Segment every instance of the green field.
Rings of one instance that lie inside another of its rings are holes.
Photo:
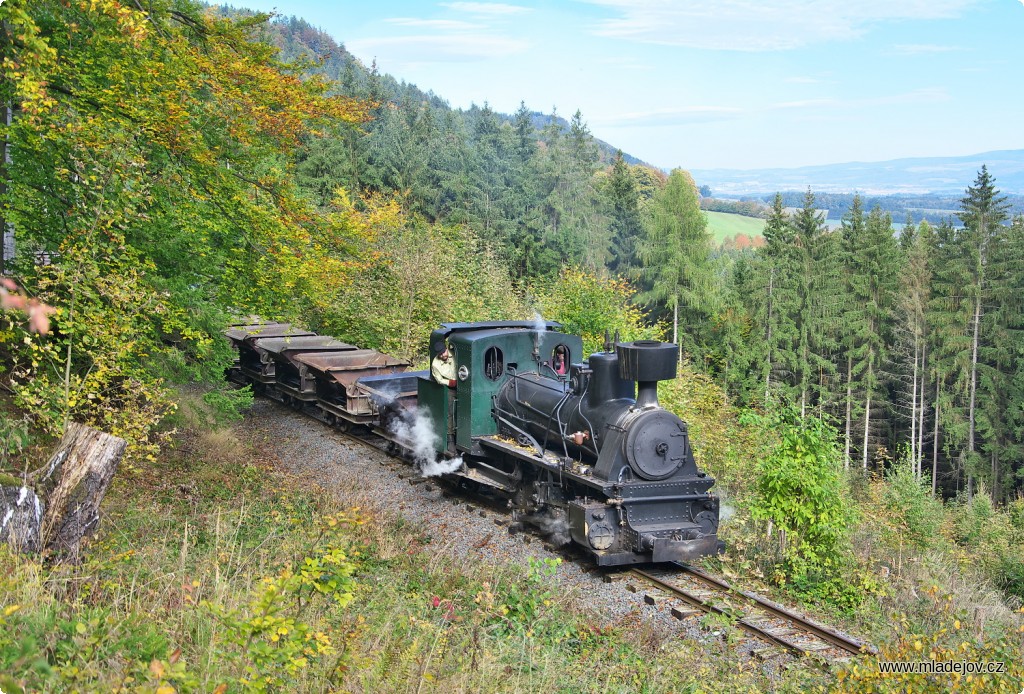
[[[752,239],[762,235],[765,220],[735,214],[719,212],[706,212],[708,220],[708,230],[712,235],[715,245],[720,244],[727,239],[733,239],[739,234],[744,234]]]

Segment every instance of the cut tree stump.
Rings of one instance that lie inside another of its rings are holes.
[[[23,486],[0,486],[0,542],[5,542],[18,552],[35,552],[39,550],[40,526],[43,508],[35,491],[24,484]]]
[[[58,474],[56,485],[48,496],[42,521],[39,546],[50,550],[57,555],[77,562],[81,538],[93,534],[99,521],[99,507],[119,464],[127,445],[125,440],[99,431],[83,424],[70,422],[60,444],[47,466],[46,479]]]

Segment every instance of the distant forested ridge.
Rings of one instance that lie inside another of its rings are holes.
[[[963,194],[936,194],[908,194],[859,196],[863,207],[869,209],[876,207],[890,214],[896,223],[929,221],[932,225],[948,221],[958,225],[959,221],[956,215],[960,210],[960,201]],[[840,220],[849,213],[858,194],[852,193],[828,193],[814,192],[819,208],[829,210],[829,220]],[[1004,195],[1008,206],[1007,210],[1010,215],[1024,214],[1024,195]],[[797,207],[802,205],[805,191],[788,191],[782,193],[784,206]],[[770,204],[773,196],[764,196],[761,200]]]
[[[791,168],[735,169],[704,169],[692,171],[699,183],[709,186],[721,195],[764,195],[779,191],[803,191],[809,186],[822,193],[860,192],[865,195],[955,195],[969,184],[977,170],[984,165],[999,173],[1004,192],[1017,195],[1024,195],[1024,149],[992,151],[964,156],[904,158],[878,162],[854,162]]]

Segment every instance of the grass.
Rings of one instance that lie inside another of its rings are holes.
[[[103,523],[80,566],[49,566],[35,559],[0,551],[0,687],[3,691],[228,692],[252,691],[581,692],[795,691],[828,682],[824,675],[802,662],[770,681],[760,664],[739,655],[732,643],[708,635],[706,643],[678,640],[648,628],[638,616],[615,624],[588,612],[583,596],[567,594],[553,581],[551,560],[487,567],[431,551],[430,538],[398,516],[369,516],[347,500],[276,471],[272,460],[253,460],[254,444],[236,431],[186,430],[152,468],[119,474],[105,502]]]
[[[0,687],[3,691],[224,692],[274,691],[503,692],[528,691],[576,692],[863,691],[934,691],[937,682],[921,676],[894,681],[882,677],[871,659],[829,676],[805,661],[763,664],[739,652],[735,629],[706,618],[701,641],[679,639],[648,626],[637,612],[613,622],[588,610],[586,596],[564,591],[553,579],[553,561],[530,560],[526,565],[471,563],[441,550],[422,529],[393,514],[366,512],[365,489],[319,489],[312,480],[289,477],[258,452],[267,448],[240,427],[216,427],[203,412],[202,398],[187,396],[175,443],[150,468],[121,471],[106,499],[102,524],[79,566],[50,565],[0,549]],[[845,626],[826,613],[818,617],[879,644],[884,660],[1005,660],[1010,668],[1006,678],[957,682],[961,691],[1020,691],[1022,677],[1020,620],[970,567],[973,555],[952,560],[948,550],[901,554],[902,564],[885,560],[885,521],[894,518],[879,489],[859,491],[865,519],[852,549],[865,563],[884,561],[894,570],[888,581]],[[759,441],[742,435],[711,385],[696,378],[663,392],[664,402],[684,409],[700,436],[702,461],[734,489],[750,486],[749,469],[732,458],[758,450]],[[731,548],[718,567],[730,580],[748,587],[754,575],[766,575],[763,533],[732,524],[727,536]]]
[[[708,220],[708,230],[712,235],[714,244],[720,245],[727,240],[733,240],[738,235],[742,234],[751,239],[762,236],[765,223],[765,220],[731,213],[709,211],[705,213]]]

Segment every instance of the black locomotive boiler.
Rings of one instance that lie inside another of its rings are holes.
[[[346,427],[358,425],[386,438],[425,469],[442,469],[447,476],[506,500],[516,517],[584,548],[599,566],[689,560],[718,552],[719,498],[710,491],[715,481],[696,466],[686,424],[658,404],[657,382],[675,378],[679,347],[657,341],[606,342],[605,349],[584,359],[581,338],[560,332],[558,323],[502,322],[445,324],[432,333],[429,348],[431,359],[447,348],[455,361],[454,387],[434,381],[428,371],[408,372],[405,364],[371,351],[294,333],[290,326],[236,326],[228,332],[241,357],[232,377],[329,422]],[[555,354],[569,356],[567,369],[555,362]],[[345,362],[345,372],[333,373],[328,365]],[[299,342],[319,351],[307,356]],[[334,346],[340,354],[322,351]]]

